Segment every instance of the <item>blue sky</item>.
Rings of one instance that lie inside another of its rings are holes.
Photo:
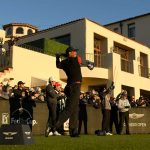
[[[28,23],[37,26],[40,30],[48,28],[57,25],[81,18],[87,18],[97,22],[103,25],[109,23],[136,16],[141,15],[146,13],[150,13],[150,0],[4,0],[0,0],[0,13],[1,11],[0,20],[0,28],[2,28],[2,25],[15,22],[16,23]]]

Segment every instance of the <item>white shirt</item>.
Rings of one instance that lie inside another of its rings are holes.
[[[125,112],[129,111],[129,110],[131,107],[128,99],[126,98],[121,98],[120,100],[119,98],[118,107],[120,112]],[[125,108],[126,106],[130,108]]]

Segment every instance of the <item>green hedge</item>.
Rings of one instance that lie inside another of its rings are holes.
[[[44,53],[47,54],[52,55],[58,52],[63,53],[64,53],[66,49],[68,46],[68,45],[63,44],[53,40],[48,39],[44,39]]]
[[[22,44],[25,45],[30,46],[32,50],[32,47],[37,48],[43,49],[42,50],[41,52],[49,55],[53,55],[58,52],[61,53],[65,53],[65,51],[68,46],[68,45],[57,42],[57,41],[46,38],[42,39],[41,39],[34,41]]]

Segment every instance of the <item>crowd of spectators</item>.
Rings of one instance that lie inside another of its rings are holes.
[[[102,100],[101,96],[101,92],[99,92],[93,89],[93,90],[85,92],[84,93],[84,98],[86,99],[86,103],[91,105],[96,108],[100,108],[101,104],[101,98]],[[138,107],[146,107],[150,106],[150,99],[146,97],[142,96],[141,96],[137,99],[135,99],[135,96],[131,96],[131,98],[129,95],[129,99],[128,97],[131,106],[132,108],[135,107],[133,108]],[[111,97],[111,99],[117,99],[117,97],[115,98],[116,97]]]
[[[96,108],[100,108],[101,104],[101,96],[100,92],[97,91],[93,89],[92,90],[85,92],[84,93],[84,99],[86,99],[86,104],[92,105],[92,106]],[[9,83],[10,83],[12,79],[13,80],[12,78],[8,79],[4,79],[4,82],[0,82],[0,97],[4,97],[5,99],[9,99],[9,97],[11,94],[13,90],[13,89],[17,88],[17,85],[16,85],[13,87],[11,87]],[[128,98],[131,105],[131,107],[145,107],[150,106],[150,99],[146,97],[141,95],[138,99],[135,99],[135,96],[129,96]],[[32,88],[26,87],[27,90],[31,92],[39,92],[37,93],[41,92],[40,93],[38,100],[41,102],[44,102],[45,97],[45,93],[44,89],[43,89],[40,87],[36,87]],[[58,82],[55,82],[57,87]],[[63,89],[62,90],[63,92]]]
[[[129,98],[129,101],[131,105],[131,107],[145,107],[150,106],[150,99],[146,97],[142,96],[141,96],[137,99],[135,99],[135,96],[131,96],[131,98]]]
[[[8,99],[13,96],[13,91],[18,88],[18,85],[11,86],[10,82],[12,82],[10,81],[14,79],[12,78],[8,78],[10,79],[5,78],[3,82],[0,82],[0,97],[3,97],[4,99]],[[44,89],[43,89],[40,87],[34,87],[28,88],[30,87],[24,87],[27,92],[30,93],[34,94],[38,93],[39,95],[40,96],[36,99],[42,102],[43,100],[44,102],[44,97],[45,97],[44,93]]]

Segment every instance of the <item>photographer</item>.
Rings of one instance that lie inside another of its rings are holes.
[[[95,90],[94,89],[91,91],[91,95],[92,105],[95,109],[99,109],[101,106],[101,100],[99,96],[99,93]]]
[[[22,104],[23,109],[23,113],[22,116],[24,121],[25,119],[25,123],[29,125],[32,132],[32,128],[33,112],[33,108],[36,107],[36,100],[37,100],[40,93],[35,88],[35,90],[31,88],[30,89],[26,89],[27,94],[25,98],[23,99]]]
[[[114,87],[114,83],[113,81],[111,85],[108,89],[104,89],[102,93],[100,93],[102,101],[101,105],[102,109],[102,130],[105,136],[106,135],[112,135],[112,133],[110,133],[110,115],[111,107],[110,103],[111,93],[114,88],[116,87]]]
[[[123,90],[122,91],[120,95],[121,95],[121,99],[120,97],[118,104],[119,114],[119,134],[123,133],[122,132],[124,122],[125,122],[126,128],[126,134],[130,134],[129,129],[129,110],[131,107],[129,101],[127,97],[127,91]]]
[[[25,83],[21,81],[18,82],[18,86],[15,90],[14,88],[13,91],[11,98],[10,96],[10,102],[11,118],[11,123],[13,124],[20,123],[20,119],[22,112],[23,108],[22,110],[22,103],[23,99],[25,99],[28,94],[24,87],[24,85]]]

